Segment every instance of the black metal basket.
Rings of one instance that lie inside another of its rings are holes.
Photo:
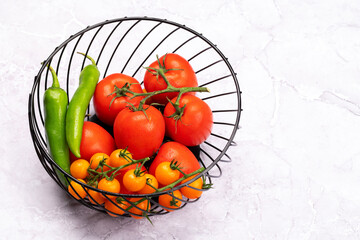
[[[68,192],[66,187],[60,181],[55,170],[61,171],[68,181],[75,181],[82,185],[85,190],[92,189],[104,194],[111,194],[83,184],[61,169],[52,159],[47,149],[44,128],[43,108],[42,99],[44,92],[49,86],[51,81],[48,80],[50,73],[46,65],[50,64],[56,71],[62,88],[65,89],[70,99],[77,87],[79,74],[84,66],[85,58],[79,55],[74,56],[77,51],[84,52],[94,58],[103,77],[116,72],[120,72],[132,76],[142,82],[145,71],[142,67],[147,66],[156,59],[156,55],[160,56],[170,52],[179,54],[189,61],[196,73],[199,85],[209,87],[210,93],[197,94],[212,108],[214,124],[211,135],[206,141],[196,148],[198,158],[205,171],[186,183],[176,186],[173,190],[186,186],[200,177],[204,177],[207,183],[211,183],[213,178],[219,178],[222,174],[220,162],[230,162],[231,158],[226,152],[231,145],[236,145],[233,140],[239,124],[241,112],[241,92],[235,73],[228,60],[216,46],[201,34],[183,25],[168,20],[146,17],[126,17],[106,21],[90,26],[71,36],[54,50],[46,60],[35,77],[33,87],[29,96],[28,113],[31,134],[36,152],[43,166],[52,179],[63,189]],[[170,190],[165,192],[142,195],[134,195],[114,194],[120,197],[146,197],[151,203],[151,208],[145,213],[149,216],[168,213],[157,201],[157,197],[161,194],[171,194]],[[88,198],[76,200],[88,207],[103,212],[107,212],[103,205],[91,203]],[[183,202],[181,208],[195,200],[186,199],[177,199]],[[88,109],[88,115],[95,115],[91,103]],[[124,216],[130,216],[126,210]]]

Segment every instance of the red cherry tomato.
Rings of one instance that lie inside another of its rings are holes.
[[[165,125],[163,117],[160,111],[151,106],[144,105],[145,113],[142,111],[134,111],[128,108],[123,109],[118,115],[115,120],[113,129],[115,141],[118,148],[124,149],[126,148],[132,155],[133,159],[140,159],[152,156],[159,148],[163,140],[165,133]]]
[[[94,94],[93,100],[95,112],[98,118],[103,122],[108,125],[112,126],[115,119],[118,113],[127,106],[129,106],[129,103],[137,106],[143,97],[136,97],[131,99],[132,94],[128,93],[123,96],[121,92],[117,94],[113,92],[116,90],[115,86],[120,89],[126,84],[127,84],[129,90],[138,93],[142,93],[143,91],[139,83],[136,79],[124,74],[120,73],[115,73],[106,77],[97,84]]]
[[[100,152],[109,155],[116,149],[114,140],[112,136],[103,128],[97,124],[92,122],[85,121],[83,127],[82,138],[81,142],[80,149],[81,158],[90,161],[91,157],[96,153]],[[70,158],[73,163],[77,158],[70,152]]]
[[[177,142],[167,142],[162,145],[159,150],[155,158],[151,164],[149,169],[149,173],[155,176],[155,171],[158,165],[163,162],[170,162],[173,160],[178,162],[182,168],[181,170],[186,174],[193,172],[200,168],[199,162],[192,152],[188,148],[182,144]],[[184,175],[180,174],[180,178]]]
[[[165,76],[172,86],[177,88],[184,87],[197,87],[198,85],[197,79],[194,71],[188,61],[179,55],[174,53],[170,53],[163,56],[157,61],[154,62],[148,67],[157,69],[161,68],[165,68]],[[165,89],[167,85],[163,78],[159,76],[154,75],[155,71],[150,69],[145,73],[144,80],[144,85],[147,92],[152,92]],[[179,93],[174,92],[172,93],[165,93],[156,95],[151,98],[153,102],[164,104],[168,102],[167,98],[171,99],[177,96]],[[175,70],[169,70],[171,69],[177,69]],[[193,93],[187,93],[190,94],[195,94]]]
[[[195,146],[200,144],[206,140],[211,133],[212,128],[213,124],[213,119],[212,112],[210,108],[204,101],[197,97],[192,95],[181,96],[179,103],[181,109],[184,105],[185,106],[183,114],[180,119],[171,118],[169,117],[175,113],[175,107],[170,103],[167,104],[164,110],[164,116],[166,128],[166,135],[175,141],[179,142],[187,146]],[[175,103],[176,99],[175,97],[171,102]]]

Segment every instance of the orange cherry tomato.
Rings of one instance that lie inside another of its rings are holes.
[[[171,168],[171,162],[165,161],[167,162],[163,162],[158,165],[155,171],[155,176],[159,183],[165,186],[170,184],[179,179],[180,177],[180,173],[179,171],[175,169],[175,170]]]
[[[203,179],[200,177],[193,182],[188,185],[189,187],[186,186],[180,189],[180,192],[186,197],[190,199],[194,199],[198,198],[202,195],[202,191],[201,191],[203,184]],[[181,184],[182,184],[194,178],[197,175],[194,175],[182,181]],[[197,189],[192,189],[195,188]],[[200,190],[195,190],[198,189]]]
[[[171,209],[176,209],[180,207],[182,203],[182,201],[178,199],[182,199],[182,195],[180,191],[178,190],[176,190],[167,194],[163,194],[159,196],[159,204],[167,211],[174,211]]]
[[[118,194],[120,191],[121,187],[119,181],[116,179],[110,180],[106,180],[108,179],[104,178],[100,180],[98,184],[98,189],[109,192]],[[115,197],[117,196],[108,195],[106,196],[111,199],[117,198]],[[103,196],[102,194],[101,196]]]
[[[142,219],[145,214],[145,213],[149,211],[151,206],[149,200],[148,200],[141,198],[130,198],[130,201],[134,203],[135,203],[136,207],[135,207],[130,204],[129,203],[129,207],[132,207],[128,210],[131,214],[132,212],[131,217],[132,217],[136,219]],[[137,214],[138,215],[133,215],[133,214]],[[137,216],[140,215],[142,216]],[[136,203],[137,202],[139,203]]]
[[[123,210],[126,210],[129,206],[129,205],[126,200],[124,200],[120,198],[117,198],[111,201],[107,200],[106,199],[104,206],[107,211],[108,209],[108,214],[113,217],[118,217],[118,215],[122,215],[126,212]]]
[[[136,192],[142,189],[146,184],[146,178],[144,173],[136,173],[140,171],[140,170],[136,168],[137,169],[131,169],[126,172],[123,178],[123,183],[125,187],[128,191]]]
[[[87,160],[83,159],[77,159],[79,160],[75,160],[70,166],[70,174],[75,178],[80,179],[84,179],[89,175],[88,171],[87,171],[90,165],[90,164]]]
[[[85,198],[87,194],[84,188],[78,183],[74,181],[71,181],[68,187],[68,190],[71,195],[75,198],[79,200],[79,199],[84,198]],[[76,179],[85,184],[86,182],[82,179]]]
[[[101,166],[101,163],[107,163],[109,156],[107,154],[103,153],[95,153],[90,159],[90,167],[95,170],[97,167],[97,171],[100,172],[104,172],[110,169],[106,166]],[[100,163],[100,167],[99,165]]]
[[[100,192],[90,189],[88,191],[88,195],[89,201],[93,204],[98,204],[100,205],[105,202],[105,200],[103,196]]]
[[[147,194],[154,193],[156,190],[152,187],[158,188],[158,183],[157,179],[152,175],[147,173],[145,174],[146,182],[147,182],[153,186],[153,187],[150,186],[146,183],[144,187],[140,190],[137,192],[140,194]]]
[[[132,156],[130,152],[124,149],[115,149],[111,154],[109,160],[109,165],[113,167],[120,167],[127,164],[131,163]],[[122,171],[126,171],[130,169],[129,166],[121,169]]]

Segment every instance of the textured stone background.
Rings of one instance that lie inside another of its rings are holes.
[[[23,1],[16,0],[0,2],[0,50],[1,142],[0,147],[2,154],[0,181],[2,196],[0,200],[0,239],[216,239],[359,239],[360,223],[360,133],[360,5],[359,1],[295,1],[276,0],[182,1],[38,1]],[[215,181],[214,189],[207,192],[200,201],[174,213],[152,218],[153,226],[146,220],[114,219],[86,208],[64,195],[47,174],[38,160],[30,138],[27,115],[27,101],[34,77],[37,73],[41,62],[61,43],[71,35],[90,25],[106,20],[125,16],[149,16],[167,19],[184,24],[200,32],[217,45],[228,58],[238,76],[243,96],[243,112],[239,130],[235,138],[238,146],[229,148],[228,154],[233,158],[232,164],[222,164],[223,176]]]

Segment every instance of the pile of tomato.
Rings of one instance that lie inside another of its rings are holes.
[[[195,155],[189,148],[199,145],[209,137],[213,125],[212,112],[209,106],[201,99],[197,95],[207,90],[198,86],[197,77],[189,62],[179,55],[171,53],[159,58],[146,68],[146,72],[143,81],[144,89],[138,80],[130,76],[120,73],[111,74],[98,82],[93,97],[93,103],[96,116],[99,121],[95,122],[89,121],[84,121],[80,149],[81,158],[77,158],[70,152],[71,163],[70,172],[72,176],[91,187],[85,188],[74,181],[70,182],[68,190],[76,199],[87,198],[91,203],[102,205],[111,216],[118,216],[128,212],[134,219],[144,217],[151,208],[149,199],[140,195],[166,191],[166,193],[159,195],[157,199],[159,205],[168,212],[181,207],[183,198],[195,199],[200,197],[203,189],[208,187],[203,178],[200,177],[188,185],[178,190],[171,190],[176,186],[186,182],[197,176],[204,170]],[[140,194],[139,197],[121,198],[116,194]]]

